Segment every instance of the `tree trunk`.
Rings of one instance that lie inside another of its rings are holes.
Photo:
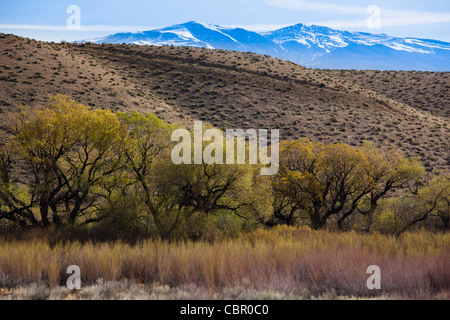
[[[320,215],[320,211],[319,211],[315,209],[313,213],[311,215],[310,213],[311,225],[312,229],[316,230],[321,229],[323,228],[325,224],[321,218]]]
[[[450,227],[450,218],[446,216],[440,215],[440,217],[443,223],[443,229],[444,231],[448,231]]]
[[[50,225],[48,218],[49,209],[49,205],[47,199],[44,197],[43,196],[40,200],[40,213],[42,222],[44,227],[46,227]]]

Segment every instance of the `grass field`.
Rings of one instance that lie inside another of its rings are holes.
[[[325,231],[315,231],[305,228],[278,227],[271,230],[258,230],[236,239],[222,240],[214,243],[202,242],[171,242],[147,240],[132,244],[117,242],[55,242],[35,237],[19,240],[3,239],[0,245],[0,299],[212,299],[333,299],[337,298],[420,299],[448,299],[450,295],[450,234],[437,234],[424,231],[403,234],[400,238],[376,234],[336,233]],[[73,291],[65,288],[66,270],[69,265],[78,265],[81,271],[82,289]],[[366,285],[367,278],[371,275],[366,272],[368,265],[378,265],[381,270],[381,289],[369,290]]]

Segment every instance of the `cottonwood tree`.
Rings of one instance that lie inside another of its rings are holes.
[[[130,115],[120,114],[121,120],[129,127],[131,140],[127,147],[125,153],[130,174],[134,182],[130,184],[130,189],[142,197],[145,210],[152,219],[159,235],[166,238],[172,237],[175,230],[183,227],[183,223],[195,214],[205,217],[221,212],[233,214],[243,219],[258,221],[266,215],[271,204],[271,190],[267,179],[260,176],[260,166],[245,164],[208,164],[204,161],[200,164],[175,164],[170,157],[174,144],[171,140],[171,134],[176,127],[165,123],[151,114],[144,115],[135,113]],[[204,142],[203,149],[207,147],[208,143]],[[205,131],[210,127],[205,126]],[[188,144],[193,148],[193,143]],[[191,152],[192,158],[195,153]]]
[[[29,226],[37,226],[41,225],[34,215],[33,210],[35,203],[34,192],[28,192],[28,188],[15,180],[13,169],[12,150],[7,146],[2,146],[0,150],[0,220],[4,219],[8,220],[15,225],[18,225],[25,228]]]
[[[158,177],[158,187],[164,194],[169,195],[173,202],[177,204],[178,208],[186,210],[189,214],[200,212],[206,215],[210,215],[219,212],[227,212],[246,220],[265,221],[271,205],[272,196],[269,181],[266,177],[260,175],[260,167],[256,165],[244,164],[187,164],[175,165],[169,162],[160,165],[162,175]]]
[[[313,209],[312,204],[319,201],[321,191],[322,187],[316,178],[318,158],[324,147],[323,143],[315,143],[306,138],[302,138],[292,142],[282,142],[280,145],[280,166],[278,174],[273,177],[272,182],[272,186],[274,193],[273,213],[266,223],[267,225],[272,226],[279,224],[296,225],[300,220],[305,219],[310,220],[309,212]]]
[[[292,224],[294,218],[300,216],[307,217],[312,228],[316,229],[323,228],[331,217],[346,217],[355,211],[363,197],[370,192],[373,185],[372,181],[367,178],[365,169],[368,164],[367,159],[363,153],[345,144],[324,145],[318,142],[314,143],[305,138],[283,145],[280,158],[280,174],[276,176],[273,183],[275,192],[275,199],[282,199],[275,202],[274,217],[279,221],[283,221]]]
[[[234,165],[226,162],[227,147],[226,138],[217,131],[217,136],[211,141],[203,141],[201,152],[214,155],[215,161],[206,161],[204,157],[200,164],[194,164],[194,144],[193,135],[191,135],[191,153],[192,161],[188,163],[175,164],[168,159],[159,161],[157,173],[157,188],[165,195],[170,198],[171,203],[176,205],[178,215],[181,210],[184,216],[188,218],[194,214],[199,214],[205,218],[218,214],[232,215],[250,224],[258,223],[267,219],[273,199],[269,179],[261,174],[261,165],[249,164],[249,142],[245,141],[245,156],[242,164],[237,164],[238,151],[236,152],[237,144],[235,139]],[[212,141],[216,146],[220,146],[220,150],[211,149]],[[202,129],[206,132],[211,126],[205,125]]]
[[[307,137],[295,141],[283,143],[280,152],[280,173],[273,178],[272,185],[275,193],[274,212],[269,222],[270,225],[281,223],[293,225],[300,219],[307,219],[313,229],[318,229],[324,227],[330,218],[335,218],[340,229],[348,217],[357,212],[369,214],[375,209],[379,200],[384,197],[392,190],[403,187],[409,182],[421,176],[423,170],[418,161],[383,152],[370,145],[366,145],[360,150],[344,144],[335,144],[325,145],[319,142],[311,142]],[[370,203],[369,208],[364,211],[366,201]]]
[[[82,216],[92,211],[100,198],[104,196],[102,188],[114,183],[115,175],[121,168],[123,149],[126,139],[126,130],[115,114],[106,110],[93,110],[62,95],[57,95],[49,100],[45,107],[30,113],[25,117],[19,113],[13,129],[14,134],[7,147],[10,151],[9,156],[2,155],[2,167],[7,169],[7,175],[2,174],[2,208],[8,207],[8,213],[1,212],[3,217],[20,217],[22,226],[24,221],[45,226],[53,224],[60,225],[64,221],[73,224]],[[83,222],[90,222],[85,218]]]
[[[128,129],[130,138],[125,149],[126,167],[129,171],[130,181],[128,188],[126,197],[130,197],[130,192],[136,194],[143,202],[144,213],[141,220],[148,226],[149,222],[148,218],[151,217],[160,236],[169,237],[178,223],[176,218],[171,221],[174,204],[168,196],[155,187],[155,178],[156,174],[155,161],[158,157],[164,157],[164,161],[171,161],[167,157],[167,153],[172,145],[170,138],[171,133],[176,127],[165,123],[162,120],[151,114],[143,114],[135,112],[130,114],[122,113],[117,114]]]
[[[367,172],[367,176],[373,181],[374,185],[369,194],[366,200],[367,205],[358,207],[358,212],[369,217],[374,213],[380,200],[390,195],[393,191],[408,187],[415,187],[425,173],[425,169],[417,158],[405,158],[400,150],[387,146],[383,148],[378,148],[369,142],[365,142],[361,148],[362,151],[366,156],[368,160]]]
[[[450,174],[446,173],[438,176],[429,181],[424,187],[420,188],[417,194],[418,206],[417,211],[410,220],[406,222],[404,226],[395,234],[398,236],[416,224],[425,220],[431,216],[434,216],[438,218],[442,221],[443,229],[448,230],[449,229],[450,215]]]

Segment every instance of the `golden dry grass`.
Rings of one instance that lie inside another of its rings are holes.
[[[74,264],[80,266],[83,286],[95,284],[100,279],[111,281],[130,280],[135,283],[165,285],[174,288],[192,285],[202,288],[211,293],[220,292],[227,288],[241,287],[247,290],[285,292],[296,294],[307,291],[314,295],[334,292],[339,296],[360,296],[364,297],[390,295],[408,298],[443,296],[448,298],[450,290],[450,234],[434,234],[423,231],[403,234],[399,239],[378,234],[332,233],[325,231],[315,231],[305,228],[278,227],[272,230],[259,230],[238,239],[225,240],[214,243],[202,242],[171,242],[146,240],[134,245],[119,242],[111,243],[89,243],[69,242],[64,244],[50,245],[43,240],[6,241],[0,242],[0,275],[9,279],[16,279],[15,284],[43,283],[53,287],[64,285],[67,278],[66,267]],[[378,265],[381,269],[381,290],[368,290],[366,286],[368,265]],[[2,281],[0,287],[15,286]]]

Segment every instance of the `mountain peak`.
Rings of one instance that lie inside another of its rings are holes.
[[[414,38],[410,37],[406,38],[391,37],[385,34],[373,34],[362,32],[353,32],[336,30],[325,26],[313,25],[307,25],[300,23],[269,32],[258,33],[239,28],[228,28],[217,25],[194,21],[189,21],[184,23],[138,33],[119,33],[91,41],[98,43],[128,43],[144,45],[167,45],[201,47],[259,53],[292,61],[310,67],[338,69],[378,69],[440,71],[450,71],[450,43],[440,41]]]

